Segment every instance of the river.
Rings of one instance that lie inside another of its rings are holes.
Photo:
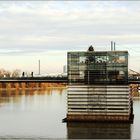
[[[86,139],[90,138],[94,138],[119,139],[127,138],[128,139],[140,139],[140,135],[139,131],[140,125],[140,99],[134,99],[134,120],[133,124],[123,123],[62,123],[62,119],[66,117],[66,89],[60,88],[55,89],[41,90],[4,90],[0,91],[0,139],[37,139],[60,138],[86,138]]]

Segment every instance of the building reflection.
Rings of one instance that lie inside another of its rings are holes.
[[[67,125],[67,131],[68,139],[130,139],[131,137],[131,124],[129,123],[92,123],[72,122],[68,122]]]

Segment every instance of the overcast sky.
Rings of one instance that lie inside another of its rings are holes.
[[[116,1],[87,1],[89,2],[83,1],[36,1],[38,2],[32,1],[29,2],[25,1],[9,1],[5,2],[0,0],[0,68],[9,69],[7,70],[20,69],[23,71],[32,71],[36,73],[38,72],[38,61],[40,58],[41,64],[41,73],[54,73],[63,71],[63,65],[66,65],[67,61],[67,51],[82,50],[87,50],[88,46],[93,45],[96,50],[110,50],[110,41],[112,40],[116,42],[116,46],[117,50],[128,50],[130,54],[130,68],[140,72],[140,5],[140,1],[122,1],[124,2]]]

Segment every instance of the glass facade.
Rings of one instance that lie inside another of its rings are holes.
[[[113,85],[120,84],[127,84],[128,82],[128,52],[126,51],[108,51],[100,52],[92,51],[88,51],[86,52],[68,52],[68,78],[69,84],[90,84],[88,85],[95,84],[109,84]]]

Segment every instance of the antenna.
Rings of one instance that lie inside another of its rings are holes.
[[[40,76],[40,59],[38,62],[39,69],[39,73],[38,73]]]
[[[114,41],[114,52],[116,49],[116,43]]]
[[[111,51],[113,51],[113,41],[111,41]]]

